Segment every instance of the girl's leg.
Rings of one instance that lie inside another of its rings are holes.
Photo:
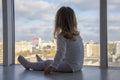
[[[37,61],[43,61],[37,54],[36,57]]]
[[[33,70],[39,71],[43,71],[54,61],[50,60],[45,60],[47,61],[42,61],[34,62],[30,62],[30,68]]]
[[[68,73],[72,73],[73,72],[71,68],[67,63],[63,61],[64,62],[61,62],[56,70],[54,70],[52,71],[59,72]]]
[[[57,69],[53,71],[60,72],[72,72],[72,70],[69,65],[65,62],[64,61],[59,65],[58,69]],[[42,60],[37,54],[36,57],[38,62]],[[46,63],[47,64],[49,64],[46,66],[49,66],[50,62],[51,63],[49,59]]]
[[[37,70],[41,71],[47,68],[51,63],[52,62],[54,61],[50,60],[43,61],[35,62],[30,62],[26,60],[23,56],[19,56],[18,59],[19,62],[27,69],[31,68],[33,70]]]

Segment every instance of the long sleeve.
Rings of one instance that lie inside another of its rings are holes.
[[[59,64],[63,59],[65,55],[66,51],[66,43],[64,38],[60,36],[58,36],[57,39],[57,49],[55,57],[53,63],[50,65],[53,66],[55,68],[57,68]]]

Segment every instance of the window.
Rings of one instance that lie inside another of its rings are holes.
[[[53,59],[56,51],[56,40],[52,38],[54,37],[52,35],[54,28],[54,18],[57,10],[62,6],[71,6],[74,10],[77,16],[78,24],[78,29],[79,29],[84,41],[85,55],[85,61],[84,65],[99,65],[100,48],[99,39],[99,0],[58,0],[60,1],[54,0],[29,0],[29,4],[27,0],[15,0],[15,25],[16,28],[15,33],[16,33],[15,38],[16,39],[15,46],[15,62],[18,63],[17,60],[18,55],[22,55],[26,57],[28,60],[35,61],[35,55],[37,54],[41,56],[43,60],[48,59]],[[94,3],[96,4],[93,4]]]
[[[99,7],[99,0],[65,0],[60,2],[62,3],[58,5],[62,6],[60,5],[66,5],[71,6],[74,10],[77,16],[78,26],[78,28],[83,39],[84,43],[84,50],[85,54],[84,59],[84,65],[97,66],[99,66],[100,54],[100,49],[99,30],[100,30],[99,27],[99,10],[100,12]],[[96,4],[93,4],[94,3]]]
[[[15,36],[16,41],[15,42],[15,63],[18,63],[17,60],[18,55],[22,55],[26,57],[27,59],[31,61],[35,61],[35,55],[37,54],[43,58],[41,59],[53,59],[55,52],[56,48],[56,44],[54,39],[53,38],[52,34],[54,22],[54,17],[56,9],[56,6],[51,2],[46,1],[48,0],[29,0],[29,4],[27,0],[15,0],[15,21],[16,23],[15,28],[16,26],[15,31],[16,35]]]
[[[120,34],[119,36],[120,32],[120,13],[119,9],[120,5],[119,7],[120,3],[120,1],[118,0],[108,0],[108,60],[109,66],[114,67],[120,67]]]
[[[74,8],[76,12],[78,21],[78,27],[79,29],[84,42],[84,53],[85,51],[84,55],[85,53],[84,60],[84,65],[97,66],[99,65],[100,55],[100,49],[99,30],[100,30],[99,27],[99,10],[100,12],[99,7],[99,0],[75,0],[77,1],[71,0],[71,2],[69,2],[69,5],[72,5]],[[66,1],[68,2],[70,0]],[[96,4],[93,4],[94,3]]]
[[[3,35],[2,22],[2,0],[0,0],[0,64],[4,63],[3,62]]]

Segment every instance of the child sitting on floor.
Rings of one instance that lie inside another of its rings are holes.
[[[57,12],[55,19],[55,25],[54,36],[57,40],[57,49],[56,54],[54,60],[47,60],[43,61],[38,55],[37,58],[38,62],[30,62],[26,60],[23,56],[19,56],[18,59],[19,62],[27,69],[37,70],[40,71],[44,70],[45,75],[46,74],[50,74],[52,71],[63,72],[67,72],[65,73],[72,72],[80,71],[83,66],[84,54],[84,49],[82,39],[80,35],[78,30],[77,29],[77,22],[75,14],[72,8],[63,6],[63,7],[60,8]]]

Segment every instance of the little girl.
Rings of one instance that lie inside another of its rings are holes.
[[[75,14],[73,10],[69,7],[66,7],[64,6],[60,8],[57,12],[55,19],[55,25],[54,36],[57,40],[57,49],[56,54],[54,60],[49,60],[43,61],[38,55],[36,56],[38,61],[39,62],[30,62],[26,60],[23,56],[19,56],[18,59],[19,62],[27,69],[37,70],[40,71],[44,70],[45,75],[46,74],[50,74],[52,71],[63,72],[67,72],[65,73],[72,72],[80,71],[83,66],[84,54],[84,49],[82,39],[77,29],[77,23]]]

